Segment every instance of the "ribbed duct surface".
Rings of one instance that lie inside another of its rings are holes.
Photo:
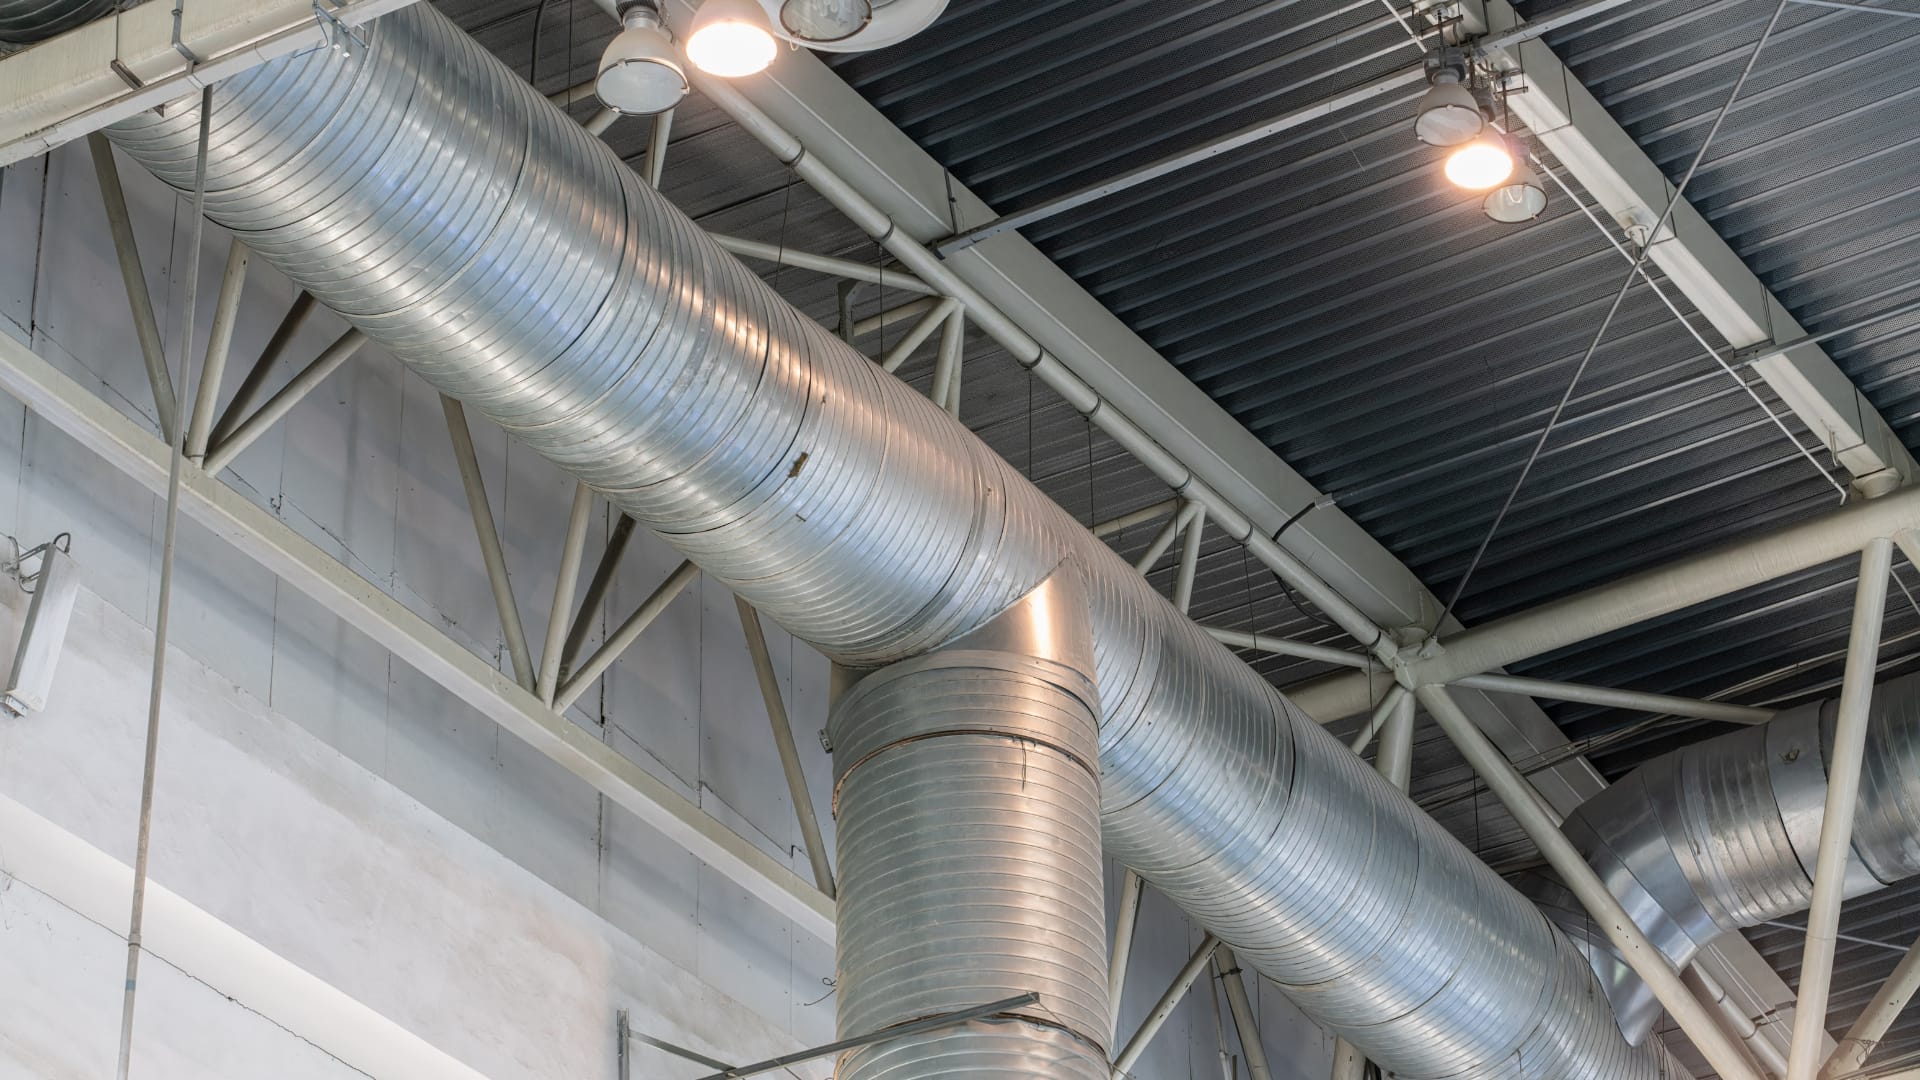
[[[23,45],[47,39],[112,12],[114,8],[113,0],[0,0],[0,52],[6,52],[9,45]]]
[[[1647,763],[1579,808],[1564,824],[1567,832],[1658,947],[1681,969],[1718,936],[1809,908],[1839,702],[1833,700],[1781,713],[1769,722],[1683,748]],[[1920,873],[1920,675],[1884,682],[1874,690],[1846,882],[1846,896],[1859,896]],[[1661,1006],[1600,940],[1594,958],[1625,1031],[1638,1040],[1650,1030]],[[1543,878],[1527,885],[1554,918],[1580,938],[1585,918],[1557,882]]]
[[[1069,565],[1008,611],[958,642],[869,674],[838,704],[831,723],[836,768],[835,803],[840,876],[837,954],[838,1026],[843,1037],[1037,991],[1042,1000],[1009,1016],[850,1052],[835,1073],[842,1080],[913,1080],[960,1075],[1033,1080],[1106,1080],[1106,976],[1098,774],[1098,706],[1085,599],[1077,570]]]
[[[786,304],[573,123],[424,4],[370,25],[368,53],[349,61],[323,51],[273,62],[216,89],[207,213],[440,389],[483,411],[530,447],[587,481],[787,629],[844,662],[868,667],[924,653],[984,624],[1069,560],[1083,570],[1099,680],[1102,819],[1105,848],[1198,918],[1313,1014],[1402,1078],[1471,1077],[1636,1080],[1654,1075],[1652,1056],[1625,1044],[1579,951],[1530,904],[1192,622],[962,426]],[[110,133],[120,146],[177,188],[190,183],[197,118],[191,108],[128,120]]]

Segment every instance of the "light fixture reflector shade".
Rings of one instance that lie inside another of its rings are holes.
[[[688,91],[688,82],[671,37],[652,10],[631,8],[625,19],[626,27],[610,42],[602,57],[596,81],[596,95],[610,108],[627,115],[653,115],[675,107]]]
[[[1489,218],[1497,222],[1512,224],[1530,221],[1538,217],[1548,204],[1548,195],[1539,178],[1529,166],[1522,162],[1517,165],[1512,176],[1503,184],[1490,191],[1483,200],[1483,210]]]
[[[777,52],[777,42],[765,20],[765,12],[752,0],[705,0],[695,17],[686,45],[687,56],[701,70],[713,75],[730,78],[755,74],[769,67]]]
[[[1447,147],[1457,146],[1470,141],[1482,133],[1485,125],[1484,117],[1470,90],[1456,81],[1440,81],[1431,86],[1419,103],[1415,123],[1416,138],[1429,145]]]
[[[1515,158],[1505,140],[1497,135],[1484,134],[1453,151],[1445,161],[1444,172],[1448,179],[1457,186],[1469,190],[1482,191],[1494,188],[1509,178],[1514,172]]]
[[[868,0],[785,0],[780,9],[780,20],[783,28],[794,37],[809,42],[833,42],[845,40],[864,29],[873,17],[873,4]]]

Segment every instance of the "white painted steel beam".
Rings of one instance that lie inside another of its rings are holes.
[[[316,0],[190,0],[180,4],[179,43],[202,62],[192,64],[174,42],[173,3],[144,3],[0,59],[0,165],[35,156],[146,109],[161,106],[269,60],[334,40],[346,40],[345,30],[411,4],[414,0],[352,0],[325,8]],[[133,88],[113,67],[115,60],[142,85]]]
[[[1665,208],[1674,188],[1659,168],[1541,39],[1489,52],[1498,65],[1524,71],[1526,92],[1511,95],[1508,107],[1622,226],[1652,227]],[[1854,488],[1870,498],[1920,479],[1920,465],[1862,394],[1817,343],[1780,350],[1760,349],[1752,367],[1852,474]],[[1669,225],[1654,239],[1648,256],[1737,351],[1805,337],[1804,330],[1698,210],[1684,199],[1676,205]],[[1466,4],[1468,32],[1498,34],[1524,21],[1508,0],[1474,0]]]
[[[182,478],[181,512],[357,629],[489,719],[538,750],[815,937],[831,942],[834,935],[834,903],[808,882],[571,720],[547,708],[530,692],[309,542],[274,516],[201,470],[188,468]],[[24,403],[37,415],[155,494],[166,490],[169,446],[13,339],[0,334],[0,389]]]

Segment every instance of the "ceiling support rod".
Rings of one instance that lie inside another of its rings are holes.
[[[523,688],[532,691],[535,686],[535,673],[525,636],[524,628],[513,593],[503,550],[491,511],[469,426],[461,402],[442,393],[440,398],[455,456],[516,680]]]
[[[1729,1033],[1740,1040],[1769,1076],[1785,1076],[1787,1065],[1785,1057],[1772,1041],[1763,1036],[1755,1022],[1731,997],[1724,986],[1710,974],[1702,964],[1695,962],[1682,971],[1683,981],[1705,1002],[1716,1009]]]
[[[1775,715],[1773,710],[1677,696],[1495,674],[1480,674],[1456,679],[1449,685],[1494,692],[1522,694],[1531,697],[1745,725],[1765,723]]]
[[[1726,1080],[1761,1080],[1758,1071],[1682,981],[1671,963],[1649,940],[1540,803],[1530,784],[1454,702],[1446,686],[1426,685],[1416,690],[1420,702],[1511,814],[1589,912],[1623,959],[1644,981],[1717,1073]]]
[[[210,443],[217,444],[232,434],[255,404],[293,337],[299,332],[316,309],[317,302],[311,294],[302,291],[297,293],[289,309],[211,430]]]
[[[879,362],[881,369],[891,374],[897,372],[914,351],[959,310],[958,302],[950,296],[929,304],[925,314],[909,329],[905,336],[890,349]],[[859,327],[856,322],[854,329],[857,336]]]
[[[1370,658],[1338,648],[1296,641],[1264,634],[1216,626],[1202,626],[1205,631],[1216,640],[1235,648],[1244,648],[1264,653],[1319,661],[1346,667],[1363,669],[1372,665]]]
[[[1920,938],[1916,940],[1904,954],[1892,973],[1882,984],[1857,1020],[1842,1038],[1820,1071],[1821,1080],[1838,1080],[1859,1070],[1909,1002],[1920,989]]]
[[[929,395],[935,406],[943,409],[957,419],[959,415],[959,394],[964,356],[964,341],[965,321],[964,310],[956,306],[943,323],[936,363]]]
[[[1206,524],[1205,506],[1195,503],[1190,522],[1184,528],[1182,539],[1182,550],[1178,564],[1172,597],[1173,605],[1184,614],[1188,613],[1191,603]]]
[[[917,278],[901,273],[888,273],[881,266],[796,250],[781,244],[768,243],[720,233],[708,234],[722,248],[739,257],[772,263],[782,266],[813,271],[841,278],[919,294],[934,294],[938,291]]]
[[[572,622],[560,655],[558,676],[562,683],[567,681],[598,615],[635,528],[634,519],[624,514],[619,514]]]
[[[1827,788],[1798,988],[1795,1021],[1786,1080],[1813,1080],[1821,1062],[1836,940],[1848,862],[1852,858],[1851,835],[1858,798],[1891,564],[1892,541],[1876,538],[1865,546],[1861,559],[1833,744],[1827,770]]]
[[[136,334],[153,395],[160,428],[164,437],[174,431],[176,399],[157,320],[141,262],[124,190],[111,145],[104,136],[96,132],[88,135],[88,142],[124,287],[132,313]]]
[[[1246,990],[1243,971],[1230,947],[1221,942],[1213,955],[1214,973],[1222,981],[1240,1047],[1246,1059],[1251,1080],[1273,1080],[1258,1024]]]
[[[1158,530],[1147,549],[1133,566],[1137,572],[1145,575],[1158,563],[1175,540],[1197,517],[1201,511],[1200,505],[1191,501],[1185,501],[1176,515]]]
[[[786,709],[758,613],[746,601],[736,597],[736,606],[767,714],[816,885],[829,897],[837,896],[834,877]]]
[[[1144,890],[1144,880],[1130,867],[1124,870],[1119,893],[1116,924],[1109,956],[1108,997],[1111,1018],[1109,1040],[1117,1038],[1121,1007],[1131,950]]]
[[[1195,952],[1181,969],[1141,1025],[1114,1060],[1111,1080],[1126,1080],[1131,1069],[1210,963],[1220,940],[1209,932]]]
[[[187,457],[197,465],[204,460],[224,372],[230,354],[232,338],[244,289],[250,255],[249,249],[236,238],[231,241],[218,296],[206,354],[198,384],[188,429],[185,450]]]
[[[216,424],[216,438],[201,466],[212,475],[226,468],[247,448],[357,352],[367,340],[359,329],[349,329],[325,349],[282,388],[225,436],[219,436]],[[229,412],[244,402],[237,396],[229,406]]]
[[[669,109],[652,117],[644,167],[643,177],[650,186],[658,190],[662,182],[671,129],[675,114],[675,109]]]
[[[690,562],[681,562],[668,577],[621,625],[602,645],[559,689],[554,705],[556,711],[564,712],[585,693],[586,689],[610,668],[666,608],[699,574],[699,568]]]
[[[1350,749],[1357,755],[1364,753],[1374,738],[1389,722],[1401,704],[1411,698],[1406,688],[1396,683],[1390,689],[1373,711],[1350,745]]]
[[[1180,506],[1180,500],[1175,496],[1095,524],[1090,529],[1096,537],[1105,538],[1138,525],[1158,520],[1176,512]]]
[[[593,490],[585,483],[576,481],[575,489],[544,640],[535,694],[549,707],[553,704],[559,677],[560,666],[584,549],[594,498]]]

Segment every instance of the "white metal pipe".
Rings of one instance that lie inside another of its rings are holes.
[[[1407,690],[1397,683],[1392,685],[1386,695],[1375,708],[1350,745],[1350,749],[1357,755],[1364,753],[1374,738],[1387,723],[1400,702],[1409,696]]]
[[[503,549],[499,539],[463,406],[458,400],[443,394],[440,398],[455,456],[516,680],[524,688],[532,692],[535,686],[535,673],[518,608],[514,598]]]
[[[127,1080],[130,1071],[149,864],[172,589],[176,558],[177,532],[185,459],[184,427],[176,424],[167,427],[170,445],[166,503],[154,629],[153,650],[136,839],[134,878],[132,886],[117,1063],[117,1080]],[[189,240],[186,255],[187,278],[179,350],[183,386],[192,380],[191,347],[198,274],[204,225],[205,188],[211,123],[213,88],[202,88],[199,103],[198,137]]]
[[[1175,607],[1183,613],[1187,613],[1191,605],[1200,553],[1206,525],[1205,508],[1195,504],[1197,510],[1184,530],[1182,541],[1182,551],[1178,565],[1172,598]]]
[[[1246,648],[1265,653],[1319,661],[1354,668],[1367,668],[1372,662],[1369,657],[1332,647],[1300,642],[1252,632],[1213,626],[1204,626],[1205,631],[1216,640],[1233,647]]]
[[[603,107],[582,123],[582,127],[589,133],[601,137],[622,114],[617,110],[611,108]]]
[[[1683,981],[1705,1002],[1717,1010],[1729,1032],[1740,1039],[1764,1070],[1771,1076],[1784,1076],[1787,1064],[1784,1056],[1731,997],[1723,986],[1698,963],[1693,963],[1682,972]]]
[[[1865,1009],[1841,1039],[1820,1072],[1821,1080],[1838,1080],[1859,1070],[1920,988],[1920,939],[1916,939],[1903,956],[1891,974],[1881,985]]]
[[[676,110],[669,109],[652,117],[643,175],[649,185],[658,191],[662,181],[672,125]]]
[[[231,464],[241,453],[358,351],[367,339],[359,329],[349,329],[325,349],[322,353],[229,434],[222,437],[216,432],[216,441],[204,459],[203,468],[211,474],[216,474]]]
[[[1363,1054],[1343,1038],[1338,1038],[1335,1042],[1331,1075],[1332,1080],[1364,1080],[1365,1074],[1366,1060]]]
[[[556,578],[556,583],[540,659],[536,693],[545,704],[552,705],[556,691],[565,639],[570,623],[574,594],[577,586],[594,496],[592,489],[584,483],[576,482],[574,496]]]
[[[1898,530],[1893,536],[1893,540],[1910,564],[1920,570],[1920,534],[1911,528]]]
[[[1660,694],[1495,674],[1481,674],[1455,679],[1451,685],[1487,691],[1519,694],[1533,697],[1747,725],[1765,723],[1775,715],[1773,710]]]
[[[1875,538],[1862,552],[1832,750],[1827,773],[1828,782],[1801,966],[1787,1080],[1814,1080],[1821,1062],[1834,955],[1859,789],[1891,562],[1892,540]]]
[[[1428,685],[1417,690],[1418,699],[1502,803],[1602,929],[1621,957],[1644,981],[1716,1072],[1725,1080],[1760,1080],[1758,1072],[1701,1002],[1688,990],[1671,964],[1642,931],[1543,808],[1529,784],[1453,700],[1446,687]]]
[[[736,597],[736,606],[767,714],[816,885],[830,898],[836,895],[834,878],[802,765],[758,613],[746,602]]]
[[[176,398],[165,356],[164,346],[140,259],[128,207],[111,144],[97,132],[88,135],[88,142],[123,283],[132,312],[137,339],[155,400],[156,413],[164,437],[171,439],[174,434]]]
[[[895,373],[916,349],[920,346],[958,310],[958,302],[950,298],[943,298],[936,302],[930,303],[924,315],[910,328],[905,336],[891,348],[880,361],[881,369],[889,373]]]
[[[1186,502],[1176,514],[1158,530],[1147,549],[1134,564],[1134,569],[1144,575],[1156,565],[1179,535],[1201,513],[1198,504]]]
[[[1443,647],[1412,662],[1411,673],[1419,683],[1446,683],[1494,669],[1851,555],[1875,537],[1890,537],[1920,521],[1920,487],[1913,486],[1753,538],[1739,540],[1457,633],[1445,641]],[[1371,704],[1366,676],[1342,673],[1289,688],[1289,698],[1311,715],[1323,720],[1359,713]]]
[[[1416,703],[1413,695],[1403,692],[1394,699],[1394,708],[1380,734],[1380,745],[1376,753],[1376,770],[1403,793],[1408,791],[1410,783],[1416,713]]]
[[[561,652],[559,677],[563,682],[568,679],[612,582],[635,527],[634,519],[622,513],[614,524],[567,635],[566,642]]]
[[[1246,1060],[1251,1080],[1272,1080],[1272,1074],[1260,1033],[1258,1021],[1252,1007],[1246,990],[1243,973],[1231,948],[1222,942],[1217,947],[1213,958],[1217,972],[1224,986],[1230,1012],[1242,1052]]]
[[[931,310],[938,301],[934,298],[924,296],[903,303],[854,322],[851,328],[852,337],[856,339],[875,333],[915,318]]]
[[[941,334],[929,397],[937,407],[944,409],[951,415],[958,416],[957,389],[964,357],[964,334],[965,326],[963,309],[956,307],[942,323]]]
[[[268,342],[214,425],[210,437],[210,444],[216,445],[230,437],[249,415],[288,345],[317,308],[317,300],[310,294],[303,291],[298,293]]]
[[[198,463],[204,461],[225,368],[227,364],[250,259],[250,250],[235,238],[230,245],[207,347],[189,424],[185,451],[188,459]]]
[[[668,577],[563,685],[556,696],[554,709],[563,713],[630,647],[680,592],[698,576],[699,568],[690,562],[682,562]]]
[[[1177,497],[1160,501],[1139,509],[1095,524],[1090,529],[1096,537],[1105,538],[1135,526],[1158,520],[1177,511],[1181,502]]]
[[[922,294],[932,294],[937,291],[911,275],[885,272],[880,266],[798,250],[780,245],[723,234],[709,233],[719,246],[737,256],[831,275],[837,277]]]
[[[1113,1063],[1112,1080],[1124,1080],[1134,1065],[1211,961],[1215,950],[1220,943],[1218,937],[1208,934],[1200,946],[1178,973],[1171,984]]]
[[[568,87],[560,91],[547,95],[548,101],[563,109],[577,101],[597,98],[596,80],[589,79]]]
[[[1109,1040],[1116,1039],[1129,960],[1144,889],[1144,880],[1130,868],[1125,870],[1119,893],[1116,925],[1109,958],[1108,995],[1110,1013]]]

